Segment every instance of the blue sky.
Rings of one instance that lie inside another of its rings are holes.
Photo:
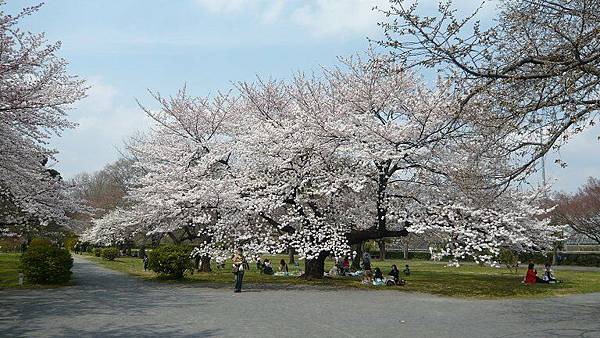
[[[337,56],[345,56],[365,50],[368,46],[367,37],[377,39],[381,33],[377,23],[383,19],[370,9],[376,5],[385,6],[386,0],[183,0],[177,1],[155,0],[150,1],[130,0],[109,1],[53,0],[47,2],[37,14],[22,21],[21,28],[36,32],[44,31],[50,41],[62,41],[63,45],[60,54],[70,62],[69,71],[86,79],[91,87],[87,98],[77,104],[69,115],[80,125],[77,129],[64,132],[61,138],[54,139],[51,144],[60,151],[56,167],[67,178],[79,172],[97,170],[118,157],[118,149],[125,138],[148,127],[149,122],[136,104],[136,98],[149,107],[155,107],[146,90],[160,91],[164,95],[172,94],[186,82],[191,94],[201,96],[231,87],[231,81],[251,80],[257,76],[287,77],[296,71],[311,71],[322,65],[334,65]],[[597,128],[577,137],[560,152],[568,167],[562,170],[553,164],[553,157],[547,161],[549,176],[557,179],[555,189],[572,191],[589,176],[600,177],[600,159],[596,137],[600,132]],[[30,0],[9,0],[5,10],[14,13],[21,7],[38,3]],[[482,21],[489,20],[495,10],[489,4],[482,12]],[[461,12],[474,8],[470,1],[458,1]],[[435,0],[422,1],[426,8],[434,6]]]

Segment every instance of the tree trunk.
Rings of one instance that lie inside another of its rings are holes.
[[[352,262],[351,269],[356,270],[360,270],[360,263],[362,256],[363,252],[362,248],[363,246],[363,242],[353,245],[353,250],[357,252],[356,256],[352,258]]]
[[[201,262],[199,271],[206,272],[211,272],[212,270],[210,265],[211,257],[207,255],[201,257]]]
[[[404,244],[403,242],[403,256],[404,260],[408,260],[409,258],[409,249],[408,242],[407,240]]]
[[[303,276],[306,279],[323,279],[325,270],[325,260],[328,255],[328,252],[321,252],[317,258],[311,259],[305,259],[305,272]]]
[[[293,247],[288,248],[289,260],[288,264],[293,265],[291,264],[295,264],[295,251]]]
[[[379,248],[380,257],[379,260],[384,262],[386,254],[385,240],[383,239],[381,239],[377,241]]]

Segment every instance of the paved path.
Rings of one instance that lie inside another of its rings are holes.
[[[414,337],[600,337],[600,293],[542,300],[516,300],[486,301],[455,299],[391,291],[295,289],[285,290],[266,290],[252,289],[236,295],[230,289],[201,287],[197,284],[176,284],[148,282],[103,268],[77,257],[74,268],[77,285],[58,289],[6,290],[0,291],[0,337],[39,337],[43,336],[78,337],[127,337],[152,336],[177,337]]]

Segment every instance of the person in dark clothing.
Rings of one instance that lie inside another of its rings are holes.
[[[366,271],[371,270],[371,257],[369,253],[367,252],[366,251],[363,255],[363,269]]]
[[[264,266],[260,257],[258,257],[256,261],[256,265],[257,269],[262,275],[263,271]]]
[[[144,271],[147,271],[148,267],[148,257],[146,254],[143,258],[143,263]]]
[[[273,268],[269,259],[265,259],[263,267],[263,273],[269,275],[273,275],[274,273],[274,272]]]
[[[406,266],[405,264],[405,269],[403,271],[406,276],[409,276],[411,273],[408,263]]]
[[[393,277],[397,285],[400,278],[399,276],[400,272],[395,264],[393,266],[392,264],[391,270],[389,273],[389,275]]]
[[[376,280],[380,279],[378,280],[383,280],[383,275],[381,270],[379,269],[381,268],[376,267],[374,271],[374,279]]]
[[[233,271],[235,278],[234,293],[240,293],[241,291],[244,272],[244,266],[246,261],[243,255],[243,248],[238,248],[235,254],[232,259],[232,263]]]

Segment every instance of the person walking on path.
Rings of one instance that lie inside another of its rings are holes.
[[[243,276],[244,275],[244,271],[245,259],[243,255],[243,248],[238,248],[232,259],[233,268],[233,272],[235,276],[234,292],[238,293],[241,292]]]

